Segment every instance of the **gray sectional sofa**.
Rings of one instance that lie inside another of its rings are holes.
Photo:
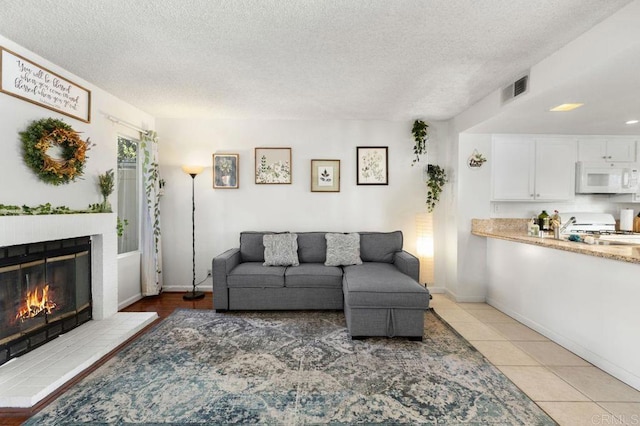
[[[319,309],[344,310],[348,329],[352,338],[372,336],[403,336],[421,340],[423,336],[424,323],[424,312],[429,306],[429,291],[419,283],[419,260],[402,249],[403,237],[400,231],[386,233],[378,232],[358,232],[360,264],[327,266],[327,232],[299,232],[292,238],[299,263],[287,266],[265,266],[264,235],[279,235],[272,232],[241,232],[239,247],[228,250],[213,259],[212,266],[214,307],[217,311],[236,310],[314,310]]]

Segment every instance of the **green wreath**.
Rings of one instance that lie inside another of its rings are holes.
[[[81,140],[78,133],[69,125],[60,120],[48,118],[32,122],[25,131],[20,132],[23,150],[23,157],[26,164],[43,182],[54,185],[68,184],[83,174],[86,157],[86,152],[89,148],[89,139],[85,141]],[[61,158],[52,158],[47,151],[54,146],[59,146],[61,150]]]

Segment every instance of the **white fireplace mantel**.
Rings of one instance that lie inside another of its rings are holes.
[[[116,215],[112,213],[88,213],[86,214],[0,216],[0,247],[21,244],[86,236],[90,236],[92,241],[91,266],[93,312],[93,318],[97,320],[108,318],[118,312],[117,242],[116,225]]]

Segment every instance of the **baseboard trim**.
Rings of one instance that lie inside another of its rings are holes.
[[[192,291],[193,287],[191,286],[163,286],[162,290],[164,291],[162,292],[185,292]],[[205,286],[198,286],[196,291],[201,291],[207,293],[211,293],[213,289],[209,286],[203,287]]]
[[[486,298],[482,296],[473,296],[469,297],[457,297],[455,300],[460,303],[484,303],[486,302]]]
[[[455,293],[449,290],[445,290],[444,293],[452,300],[459,303],[486,303],[486,296],[459,296]]]
[[[138,294],[134,296],[133,296],[118,304],[118,310],[121,310],[142,299],[143,297],[141,293]]]

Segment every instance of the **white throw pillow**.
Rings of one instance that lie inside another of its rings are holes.
[[[265,266],[299,266],[299,261],[297,252],[298,248],[297,239],[297,234],[293,233],[288,233],[284,234],[265,234],[263,237],[263,244],[265,248],[264,253],[265,262],[262,264]]]
[[[357,233],[342,234],[344,233],[327,233],[325,236],[327,243],[327,248],[325,266],[336,266],[359,265],[363,263],[360,257],[360,235]]]

